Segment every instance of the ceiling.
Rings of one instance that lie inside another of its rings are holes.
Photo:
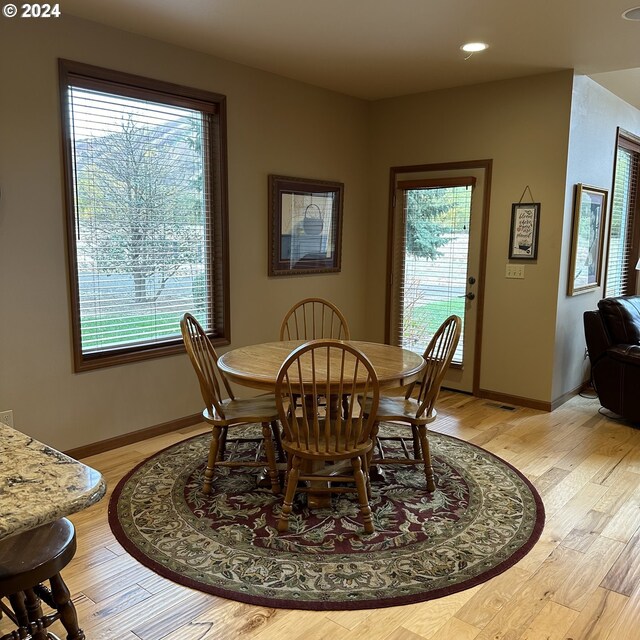
[[[188,48],[363,99],[371,100],[572,68],[589,76],[640,109],[640,23],[621,19],[622,11],[640,4],[638,0],[400,0],[65,0],[63,12]],[[478,40],[487,42],[491,48],[468,58],[460,49],[461,43]]]

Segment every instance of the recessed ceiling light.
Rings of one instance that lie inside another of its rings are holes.
[[[488,44],[481,42],[472,42],[464,44],[460,47],[463,51],[472,53],[482,51],[488,48]]]
[[[636,8],[631,8],[627,10],[622,13],[622,18],[627,20],[640,21],[640,7],[634,7]]]

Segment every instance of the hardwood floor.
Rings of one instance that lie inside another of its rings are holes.
[[[524,408],[509,409],[492,402],[446,392],[441,395],[439,417],[432,428],[480,445],[514,465],[532,481],[543,497],[548,518],[540,541],[524,559],[493,580],[449,597],[413,605],[375,610],[324,612],[283,610],[252,606],[196,592],[159,577],[127,555],[113,537],[106,520],[108,498],[72,518],[77,527],[79,550],[63,574],[75,601],[88,640],[155,640],[294,639],[317,640],[340,636],[341,640],[634,640],[640,633],[640,431],[598,414],[599,402],[577,396],[551,414]],[[202,424],[83,460],[102,472],[112,490],[121,476],[150,454],[190,435],[208,430]],[[58,622],[51,629],[64,638]],[[0,635],[9,628],[0,620]]]

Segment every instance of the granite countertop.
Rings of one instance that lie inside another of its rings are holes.
[[[99,501],[106,493],[106,483],[99,472],[48,446],[0,422],[0,539],[28,530],[82,510]]]

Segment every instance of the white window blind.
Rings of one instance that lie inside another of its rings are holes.
[[[102,90],[99,82],[71,78],[66,89],[73,220],[72,262],[75,268],[76,326],[81,359],[124,352],[143,351],[157,346],[182,343],[179,323],[184,312],[192,312],[208,332],[216,336],[223,312],[215,295],[225,277],[221,272],[220,242],[212,216],[216,201],[211,178],[212,123],[215,110],[210,106],[182,106],[189,101],[133,90],[129,96],[126,88]]]
[[[394,278],[393,295],[395,311],[395,343],[422,354],[436,330],[449,315],[455,314],[461,316],[464,326],[466,287],[472,188],[476,180],[470,177],[454,179],[452,186],[420,186],[430,181],[406,182],[399,185],[403,200],[403,215],[397,217],[400,228],[395,233],[398,243],[394,249]],[[463,333],[453,358],[453,364],[463,365]]]
[[[630,148],[618,146],[609,232],[605,293],[606,297],[634,294],[635,284],[635,265],[638,258],[634,243],[634,229],[637,223],[636,211],[638,186],[638,170],[640,153]]]

